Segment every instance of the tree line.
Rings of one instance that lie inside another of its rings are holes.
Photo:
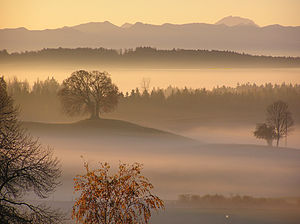
[[[74,49],[64,48],[49,48],[36,51],[30,51],[9,53],[5,50],[0,50],[0,62],[4,63],[17,62],[36,62],[40,63],[42,62],[49,63],[53,62],[58,63],[94,63],[121,65],[148,66],[155,66],[188,67],[192,66],[193,67],[219,66],[226,67],[230,66],[241,67],[255,66],[256,67],[300,67],[300,57],[284,57],[262,56],[239,53],[231,51],[207,50],[197,50],[177,49],[165,50],[148,47],[138,47],[134,49],[117,49],[95,48],[78,48]]]
[[[265,116],[265,108],[269,105],[278,100],[282,100],[288,104],[296,122],[300,120],[300,84],[269,84],[259,85],[247,83],[245,84],[239,84],[235,87],[218,86],[210,90],[203,88],[199,89],[179,88],[170,86],[167,88],[151,88],[142,86],[127,92],[122,92],[118,93],[118,105],[115,111],[100,116],[102,116],[135,121],[143,119],[148,120],[155,123],[155,119],[160,122],[164,119],[173,120],[187,118],[194,118],[201,122],[209,122],[213,123],[224,122],[237,122],[243,124],[250,124],[257,123],[264,120]],[[65,121],[69,120],[68,116],[64,115],[62,107],[58,97],[58,91],[64,86],[53,78],[49,78],[43,81],[39,80],[35,81],[32,86],[26,81],[21,81],[15,78],[7,82],[8,93],[13,96],[16,102],[21,108],[21,117],[25,120],[52,121]]]
[[[265,208],[267,207],[271,208],[277,207],[277,208],[281,207],[288,208],[296,208],[300,206],[300,202],[299,198],[294,198],[293,200],[284,198],[271,198],[255,197],[244,195],[243,196],[239,195],[234,195],[226,196],[218,194],[213,195],[209,194],[205,195],[187,194],[183,194],[178,196],[178,203],[182,205],[193,206],[206,207],[204,208],[211,207],[227,207],[225,208],[232,207],[238,208],[245,207]]]

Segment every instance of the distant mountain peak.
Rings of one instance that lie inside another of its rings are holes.
[[[117,26],[108,21],[104,21],[102,22],[91,22],[80,24],[72,27],[77,27],[92,26]]]
[[[115,30],[119,29],[119,27],[115,25],[108,21],[103,21],[105,22],[91,22],[78,25],[71,27],[72,28],[79,31],[83,32],[92,33],[96,33],[102,31],[108,31]]]
[[[125,23],[120,27],[126,29],[131,27],[132,26],[134,25],[130,23]]]
[[[214,24],[219,25],[224,24],[224,25],[232,27],[233,26],[254,26],[258,27],[258,25],[253,21],[249,19],[236,16],[228,16],[223,18]]]
[[[136,26],[139,25],[143,25],[145,24],[141,22],[137,22],[134,24],[132,24]]]

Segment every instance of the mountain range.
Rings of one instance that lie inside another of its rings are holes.
[[[107,21],[103,22],[94,22],[68,27],[64,27],[56,29],[34,30],[29,30],[23,27],[19,28],[0,29],[0,49],[5,49],[11,52],[16,52],[32,50],[37,50],[45,48],[71,48],[84,47],[97,48],[101,47],[118,49],[127,48],[135,48],[141,46],[148,46],[163,49],[170,49],[175,48],[188,49],[227,50],[262,55],[300,56],[300,26],[290,26],[272,25],[260,27],[251,20],[239,17],[228,16],[213,24],[200,23],[178,24],[173,24],[167,23],[160,25],[155,25],[138,22],[134,24],[126,23],[121,26],[117,26]]]

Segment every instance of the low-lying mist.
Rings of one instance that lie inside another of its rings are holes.
[[[213,67],[205,69],[172,69],[168,68],[156,69],[146,68],[148,69],[138,68],[119,68],[100,65],[66,65],[62,66],[48,65],[41,66],[7,65],[3,64],[0,69],[0,74],[5,76],[7,79],[16,77],[21,80],[28,80],[31,84],[38,79],[43,80],[53,77],[61,82],[73,72],[80,69],[106,71],[111,75],[113,82],[117,84],[121,91],[126,92],[141,86],[141,82],[144,77],[149,78],[151,82],[150,87],[166,88],[171,85],[172,86],[182,88],[186,87],[191,88],[202,88],[211,89],[218,86],[226,86],[235,87],[239,83],[256,83],[258,86],[266,83],[280,84],[284,82],[290,84],[288,83],[296,84],[300,82],[299,74],[300,70],[299,68],[215,68]]]
[[[144,164],[144,173],[153,183],[158,194],[165,199],[176,199],[178,195],[187,193],[194,194],[221,194],[226,195],[235,194],[270,197],[291,196],[299,196],[300,192],[298,187],[300,183],[299,171],[300,151],[295,149],[274,148],[252,145],[216,144],[203,144],[192,142],[178,142],[154,138],[156,137],[140,138],[117,136],[93,137],[84,135],[80,137],[72,138],[68,135],[60,134],[59,138],[45,135],[41,137],[42,144],[48,144],[55,148],[55,154],[61,159],[63,171],[63,184],[54,196],[54,200],[71,200],[74,196],[72,192],[73,183],[72,179],[75,175],[83,172],[83,161],[81,156],[94,167],[101,161],[106,161],[116,166],[119,161],[130,163],[139,162]]]

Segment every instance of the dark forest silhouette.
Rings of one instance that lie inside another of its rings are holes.
[[[222,208],[223,207],[230,208],[234,207],[235,208],[278,208],[282,207],[286,208],[290,207],[291,208],[295,208],[300,206],[300,198],[273,198],[259,197],[255,197],[244,195],[236,195],[226,196],[218,194],[212,195],[208,194],[208,195],[184,194],[178,196],[178,203],[182,205],[190,206],[205,207],[205,208],[212,207]]]
[[[219,122],[234,122],[244,124],[253,124],[265,121],[265,108],[269,105],[278,100],[282,100],[288,104],[294,117],[295,123],[300,120],[300,85],[296,84],[287,84],[275,85],[271,84],[259,85],[249,84],[239,84],[235,87],[218,86],[210,90],[204,88],[200,89],[178,88],[169,86],[167,89],[154,88],[148,91],[137,88],[130,92],[120,93],[118,105],[115,112],[105,115],[109,117],[132,121],[145,120],[160,122],[161,120],[192,119],[203,123],[208,122],[212,123]],[[22,118],[26,120],[51,121],[58,121],[69,120],[63,113],[57,94],[61,86],[54,78],[49,78],[44,81],[37,80],[31,87],[27,81],[21,81],[14,79],[8,82],[8,91],[14,98],[17,104],[21,106]]]
[[[148,47],[140,47],[133,49],[118,49],[120,50],[101,48],[75,48],[77,49],[61,48],[44,49],[37,51],[30,51],[9,53],[5,50],[0,51],[0,63],[57,63],[61,64],[66,63],[78,63],[125,66],[152,67],[196,68],[207,67],[292,67],[300,67],[300,57],[283,57],[261,56],[247,54],[230,51],[206,50],[192,50],[182,49],[164,50]]]

